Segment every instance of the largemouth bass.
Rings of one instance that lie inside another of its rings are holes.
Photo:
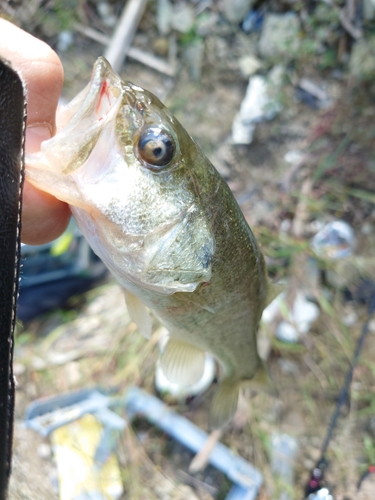
[[[80,229],[94,250],[125,289],[129,313],[145,336],[151,334],[151,320],[146,307],[150,309],[170,333],[170,339],[160,359],[162,371],[171,382],[188,385],[194,383],[202,376],[206,351],[217,359],[221,368],[220,383],[213,399],[210,414],[210,426],[220,428],[230,420],[236,409],[240,388],[249,384],[255,387],[268,385],[268,375],[258,354],[256,336],[263,309],[268,302],[269,286],[262,253],[229,188],[198,146],[165,106],[151,93],[129,82],[122,81],[103,57],[95,63],[91,82],[73,101],[58,112],[57,121],[58,133],[51,139],[43,143],[40,152],[26,158],[27,177],[32,184],[69,204]]]

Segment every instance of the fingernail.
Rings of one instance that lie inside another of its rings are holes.
[[[41,143],[51,138],[51,130],[47,125],[37,124],[27,127],[26,132],[26,143],[25,145],[27,153],[33,153],[39,151]]]

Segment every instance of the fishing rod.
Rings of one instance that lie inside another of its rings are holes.
[[[305,489],[305,498],[315,500],[314,494],[319,492],[323,493],[318,498],[322,500],[327,500],[332,498],[331,494],[328,489],[324,485],[324,475],[325,471],[328,466],[328,461],[326,456],[328,447],[331,440],[341,412],[341,408],[348,400],[349,387],[352,381],[353,373],[356,366],[366,337],[369,331],[369,324],[375,311],[375,290],[370,298],[366,321],[362,328],[361,334],[358,340],[355,352],[352,359],[350,367],[346,375],[345,382],[340,392],[336,407],[332,417],[324,440],[320,457],[310,475],[310,477]],[[369,466],[367,470],[362,477],[358,484],[358,490],[364,478],[371,473],[375,473],[375,464]]]
[[[24,156],[24,136],[26,119],[25,94],[22,82],[18,74],[4,61],[0,59],[0,213],[0,500],[6,500],[11,467],[15,388],[13,373],[13,356],[14,334],[19,277],[21,210]]]

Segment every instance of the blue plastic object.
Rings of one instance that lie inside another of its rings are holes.
[[[125,407],[129,419],[141,415],[154,425],[158,427],[189,449],[196,453],[201,449],[208,437],[207,433],[185,418],[174,412],[158,398],[138,388],[132,388],[127,391],[124,399],[117,398],[106,395],[96,389],[79,391],[32,403],[27,409],[25,417],[25,425],[46,436],[57,428],[78,419],[87,413],[92,413],[102,422],[104,429],[103,435],[96,452],[96,461],[103,463],[108,455],[115,447],[119,432],[125,427],[126,423],[120,416],[110,410],[110,407]],[[262,474],[243,458],[236,455],[221,443],[217,443],[214,448],[209,458],[209,463],[222,472],[232,481],[233,485],[225,500],[255,500],[263,480]]]
[[[132,388],[125,394],[126,407],[129,418],[139,415],[143,415],[147,420],[164,431],[176,440],[192,451],[196,453],[201,449],[208,437],[207,433],[196,426],[190,421],[174,412],[158,398],[138,388]],[[228,494],[225,500],[253,500],[257,497],[258,491],[263,481],[262,474],[247,461],[231,452],[226,446],[221,443],[217,443],[212,452],[209,459],[209,463],[216,468],[224,473],[234,484]]]

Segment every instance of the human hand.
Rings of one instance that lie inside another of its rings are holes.
[[[0,55],[9,61],[14,69],[19,72],[27,88],[27,123],[25,148],[27,153],[39,151],[41,142],[48,139],[55,134],[55,114],[62,87],[64,77],[62,65],[57,55],[48,45],[5,20],[0,18]],[[67,226],[70,216],[69,206],[48,194],[38,190],[26,181],[23,190],[22,232],[20,237],[24,243],[33,244],[42,244],[52,240],[61,235]]]

